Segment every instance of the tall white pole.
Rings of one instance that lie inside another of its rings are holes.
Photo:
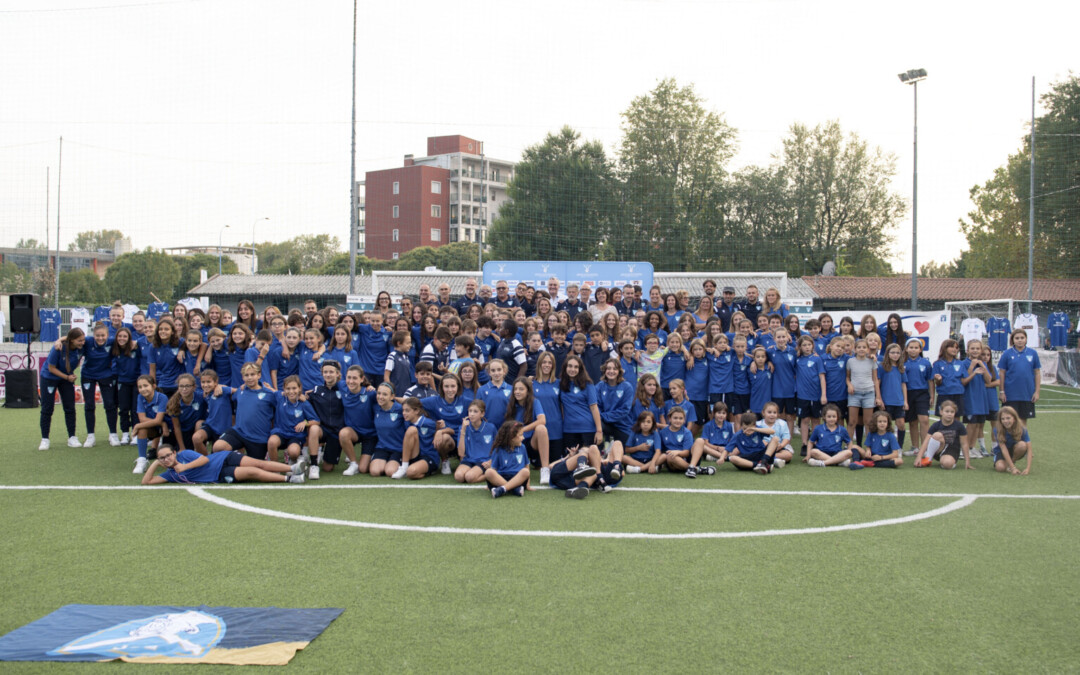
[[[1028,286],[1028,313],[1032,313],[1033,291],[1034,240],[1035,198],[1035,142],[1036,138],[1035,119],[1035,103],[1036,99],[1035,80],[1033,75],[1032,80],[1031,115],[1030,156],[1029,210]]]
[[[913,177],[913,211],[912,215],[913,221],[912,245],[911,300],[911,311],[918,311],[918,292],[917,288],[918,274],[917,249],[917,87],[918,81],[914,81],[913,85],[914,93],[914,106]]]
[[[55,280],[54,303],[56,309],[59,309],[60,264],[60,201],[62,166],[62,135],[59,139],[58,180],[58,200],[56,216],[56,252],[55,256],[56,260],[55,264],[56,268]]]
[[[356,176],[356,53],[357,31],[357,0],[354,0],[353,42],[352,49],[352,102],[351,135],[350,182],[350,249],[349,294],[355,293],[356,262],[358,247],[358,200]]]

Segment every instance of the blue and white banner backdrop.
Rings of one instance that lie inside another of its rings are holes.
[[[533,286],[538,290],[547,289],[548,279],[555,278],[559,283],[559,294],[564,297],[567,284],[571,282],[592,287],[621,287],[627,284],[642,286],[647,297],[648,290],[653,284],[653,267],[651,263],[645,262],[571,261],[487,261],[483,267],[483,283],[494,286],[497,281],[507,281],[512,293],[520,281]]]
[[[885,324],[889,315],[895,313],[899,315],[905,332],[909,338],[918,338],[923,344],[924,356],[932,362],[937,359],[940,346],[943,341],[950,338],[951,311],[914,312],[910,310],[890,311],[831,311],[827,312],[833,317],[834,325],[838,325],[842,316],[850,316],[854,321],[857,332],[863,316],[868,314],[874,317],[879,327]],[[805,323],[804,318],[818,318],[823,312],[814,312],[808,315],[800,315],[801,323]]]
[[[247,665],[283,665],[325,630],[344,610],[335,608],[317,609],[209,607],[67,605],[40,619],[0,637],[0,661],[44,661],[95,662],[115,660],[144,663],[201,663]]]

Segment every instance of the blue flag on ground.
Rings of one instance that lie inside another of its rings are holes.
[[[40,619],[0,637],[0,661],[56,661],[89,662],[117,660],[145,663],[197,663],[251,665],[283,665],[327,628],[344,610],[335,608],[315,609],[208,607],[67,605]]]

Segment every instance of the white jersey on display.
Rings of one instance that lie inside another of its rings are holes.
[[[1013,325],[1013,329],[1024,329],[1027,334],[1027,346],[1033,349],[1040,349],[1041,345],[1039,342],[1039,324],[1038,317],[1033,314],[1020,314],[1015,317]]]
[[[964,341],[965,345],[972,340],[976,340],[981,341],[983,336],[986,332],[986,327],[983,321],[977,318],[968,318],[963,321],[960,328],[960,333]]]
[[[84,334],[91,334],[90,328],[91,324],[91,314],[86,308],[76,307],[71,309],[70,322],[71,328],[79,328],[83,330]]]

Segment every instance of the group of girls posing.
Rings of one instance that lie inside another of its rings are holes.
[[[799,326],[796,316],[758,313],[757,329],[743,310],[730,311],[726,332],[720,316],[705,309],[673,317],[657,309],[633,314],[602,311],[595,325],[592,312],[560,310],[539,290],[530,317],[522,307],[403,300],[399,311],[380,293],[380,309],[355,315],[306,305],[284,316],[271,306],[259,317],[250,301],[241,301],[232,324],[219,307],[160,315],[157,322],[137,313],[131,326],[100,323],[89,340],[77,328],[55,344],[41,382],[64,403],[70,446],[94,446],[94,404],[86,405],[87,440],[81,444],[75,434],[74,381],[80,363],[87,402],[100,387],[113,445],[139,445],[135,471],[145,473],[149,449],[164,438],[179,451],[244,450],[252,457],[285,455],[309,466],[309,479],[335,467],[344,451],[348,465],[344,473],[419,478],[440,470],[465,483],[489,479],[475,442],[498,433],[480,433],[472,420],[474,400],[482,405],[481,418],[497,432],[504,421],[519,421],[523,447],[542,484],[551,484],[552,466],[573,449],[589,464],[591,447],[619,470],[600,477],[609,485],[625,472],[681,471],[691,478],[715,470],[701,465],[702,458],[725,458],[746,469],[782,467],[791,457],[791,431],[798,422],[804,462],[852,465],[828,450],[843,429],[842,447],[861,453],[872,434],[893,433],[901,450],[910,424],[913,454],[929,452],[929,408],[952,400],[965,424],[965,440],[974,448],[1001,398],[1022,422],[1033,414],[1038,395],[1038,359],[1018,330],[995,370],[974,342],[959,362],[955,342],[947,341],[934,365],[923,356],[921,341],[908,338],[896,313],[880,328],[868,314],[857,327],[847,316],[835,328],[828,313]],[[739,463],[729,447],[715,442],[727,424],[735,442],[778,446],[765,462]],[[42,449],[48,449],[53,399],[42,405]],[[746,413],[771,434],[744,430]],[[891,456],[867,447],[870,457]],[[902,463],[898,457],[866,461]],[[1030,459],[1030,442],[1020,442]],[[646,443],[655,432],[661,443]]]

